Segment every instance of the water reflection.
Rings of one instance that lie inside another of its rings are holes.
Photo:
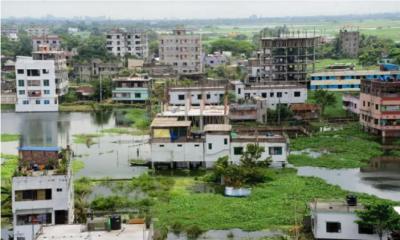
[[[90,146],[83,144],[77,144],[73,142],[74,135],[79,134],[83,134],[100,133],[102,129],[117,128],[115,116],[112,111],[108,111],[101,113],[82,113],[78,112],[70,113],[2,113],[1,129],[2,133],[20,133],[24,145],[34,145],[38,146],[47,145],[56,145],[65,147],[69,144],[77,157],[84,162],[85,167],[75,175],[78,177],[83,176],[97,178],[109,177],[114,178],[125,179],[137,176],[148,169],[144,167],[130,167],[129,162],[129,158],[135,158],[138,152],[141,159],[147,160],[150,156],[150,146],[147,144],[148,136],[117,135],[105,134],[95,139],[96,143]],[[17,154],[16,148],[19,142],[1,142],[1,153]]]

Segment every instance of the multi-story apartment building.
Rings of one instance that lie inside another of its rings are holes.
[[[12,178],[12,205],[13,221],[14,239],[25,240],[34,240],[40,228],[44,225],[65,224],[69,224],[73,222],[73,208],[74,204],[73,187],[73,182],[69,165],[69,160],[68,151],[61,153],[59,147],[42,147],[24,146],[19,148],[19,175]]]
[[[1,31],[1,36],[5,36],[6,37],[12,41],[17,41],[19,39],[18,36],[18,29],[16,28],[2,28]]]
[[[106,38],[107,38],[106,47],[108,51],[116,56],[122,56],[128,55],[135,56],[139,58],[146,59],[148,58],[148,44],[147,33],[144,31],[126,31],[121,29],[117,29],[111,31],[107,33]]]
[[[220,52],[215,52],[212,54],[208,54],[204,56],[204,65],[211,68],[214,68],[218,66],[224,65],[228,63],[228,57],[222,53]]]
[[[387,81],[377,80],[361,80],[361,87],[359,105],[360,122],[364,129],[371,132],[380,134],[383,137],[395,137],[400,136],[400,79],[385,80]]]
[[[267,107],[273,109],[279,104],[289,105],[295,103],[304,103],[307,99],[307,88],[303,85],[292,83],[283,82],[277,83],[251,84],[246,84],[240,81],[232,81],[228,84],[195,86],[183,87],[170,87],[168,90],[168,103],[171,105],[185,105],[188,99],[191,105],[199,105],[202,101],[206,105],[217,105],[222,103],[225,92],[229,91],[233,92],[237,99],[248,99],[258,97],[266,99]]]
[[[279,37],[261,37],[260,41],[261,43],[261,51],[257,54],[258,62],[260,69],[256,76],[252,76],[251,81],[256,82],[288,81],[304,83],[308,82],[307,78],[307,74],[315,71],[315,50],[320,41],[320,37],[303,35],[287,34],[289,35],[283,35]]]
[[[32,47],[33,51],[38,51],[42,45],[46,45],[50,50],[61,50],[61,40],[58,35],[35,35],[33,36],[32,37]]]
[[[26,32],[29,34],[27,35],[34,36],[39,36],[48,35],[49,33],[49,28],[44,26],[39,26],[35,27],[30,27],[26,29]]]
[[[58,97],[56,92],[55,69],[55,60],[35,60],[31,57],[17,57],[16,66],[16,87],[17,101],[15,107],[16,112],[52,111],[58,111]]]
[[[356,57],[358,56],[360,40],[360,33],[357,29],[357,31],[342,29],[339,34],[339,41],[340,47],[342,54],[343,54],[349,57]]]
[[[151,81],[153,80],[146,75],[140,75],[132,77],[121,77],[112,79],[113,85],[112,96],[112,100],[116,102],[123,102],[127,103],[142,102],[148,101],[150,97],[151,87]]]
[[[68,87],[69,83],[67,63],[66,54],[64,51],[51,50],[47,45],[44,45],[40,47],[38,51],[36,51],[32,52],[32,56],[33,60],[54,60],[55,68],[55,77],[56,89],[56,93],[58,96],[62,96],[68,93]]]
[[[394,78],[395,79],[400,79],[400,71],[388,71],[366,70],[355,71],[349,70],[351,71],[341,71],[319,72],[311,74],[310,86],[310,90],[324,89],[330,91],[360,91],[360,81],[365,79],[366,80],[371,80],[375,79],[386,80]]]
[[[165,64],[172,65],[176,74],[197,74],[203,72],[202,49],[201,35],[190,32],[186,29],[182,28],[177,28],[172,31],[172,34],[164,34],[160,36],[160,43],[159,47],[160,63]]]

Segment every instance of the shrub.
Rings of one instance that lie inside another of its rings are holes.
[[[183,230],[183,225],[179,222],[175,222],[171,225],[171,229],[174,234],[179,235]]]
[[[186,230],[186,231],[188,239],[197,239],[197,237],[199,237],[203,232],[203,231],[199,226],[195,225],[193,225],[189,226]]]

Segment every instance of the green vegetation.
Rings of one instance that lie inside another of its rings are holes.
[[[330,92],[334,95],[335,99],[335,103],[332,105],[327,105],[324,110],[324,114],[323,116],[327,118],[340,117],[346,117],[347,115],[346,111],[343,108],[342,103],[342,99],[343,93],[341,92]],[[317,99],[315,95],[317,91],[308,91],[308,98],[307,102],[312,103],[320,104]]]
[[[223,229],[240,228],[244,230],[279,229],[287,230],[295,224],[295,219],[299,222],[307,213],[306,204],[314,198],[329,199],[344,199],[346,192],[342,190],[337,186],[330,185],[323,181],[317,178],[303,177],[297,176],[295,169],[285,169],[279,170],[269,169],[265,169],[265,175],[270,181],[256,185],[252,189],[252,194],[246,198],[231,198],[225,197],[219,194],[205,193],[193,193],[187,188],[176,188],[180,181],[178,176],[175,179],[175,184],[171,191],[171,198],[169,202],[157,201],[154,210],[154,215],[159,219],[157,228],[162,229],[171,225],[178,220],[184,230],[193,225],[197,226],[204,231],[212,229]],[[363,194],[358,194],[359,198],[362,203],[369,202],[374,198]],[[190,182],[197,183],[194,179],[183,178],[184,183]]]
[[[1,142],[7,142],[14,141],[18,141],[20,137],[20,134],[1,134]]]
[[[248,41],[242,40],[238,40],[227,38],[221,38],[210,43],[210,52],[212,53],[216,51],[231,51],[233,55],[237,56],[241,54],[245,54],[248,58],[251,54],[253,50],[254,51],[256,47],[250,42]]]
[[[380,144],[374,141],[374,138],[361,130],[357,123],[343,126],[343,129],[335,131],[331,131],[318,133],[311,137],[302,137],[291,139],[291,150],[302,150],[309,149],[318,152],[323,153],[321,156],[314,158],[306,154],[298,155],[290,155],[288,161],[296,166],[311,166],[333,168],[355,168],[368,165],[367,164],[372,157],[382,156],[383,152],[380,148]]]
[[[19,33],[18,37],[18,41],[13,41],[4,36],[1,37],[1,49],[2,55],[9,56],[27,56],[31,55],[32,49],[32,42],[30,37],[26,34]]]
[[[100,131],[102,133],[111,134],[122,135],[120,134],[135,135],[142,135],[143,133],[142,131],[138,131],[131,128],[111,128],[109,129],[104,129]]]
[[[395,211],[392,204],[384,203],[375,203],[371,204],[365,205],[365,209],[358,212],[357,213],[360,219],[357,223],[369,226],[373,226],[374,230],[378,233],[380,240],[382,240],[383,234],[388,231],[390,232],[394,231],[398,231],[400,228],[400,216]]]
[[[337,105],[336,104],[337,99],[335,94],[326,90],[320,89],[319,89],[313,92],[313,98],[315,101],[315,102],[319,104],[321,108],[321,115],[322,117],[325,113],[325,111],[326,107],[333,106]]]
[[[72,171],[74,174],[78,172],[84,168],[85,167],[85,163],[82,160],[78,159],[74,159],[72,162]]]
[[[1,111],[6,111],[13,110],[15,109],[15,105],[13,104],[1,104]]]
[[[18,166],[18,156],[14,155],[6,154],[1,153],[0,156],[3,160],[4,158],[4,162],[1,167],[1,180],[11,180],[11,178],[16,170]]]
[[[147,130],[150,124],[150,121],[148,117],[145,109],[130,109],[126,111],[125,117],[132,122],[134,127],[138,128],[140,130]]]
[[[93,139],[101,136],[101,134],[93,133],[91,134],[77,134],[73,135],[74,139],[74,143],[79,144],[86,144],[88,146],[92,145],[96,143]]]

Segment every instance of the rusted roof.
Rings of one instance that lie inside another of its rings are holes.
[[[290,109],[293,111],[313,111],[320,110],[320,106],[316,104],[304,103],[295,103],[290,105]]]

